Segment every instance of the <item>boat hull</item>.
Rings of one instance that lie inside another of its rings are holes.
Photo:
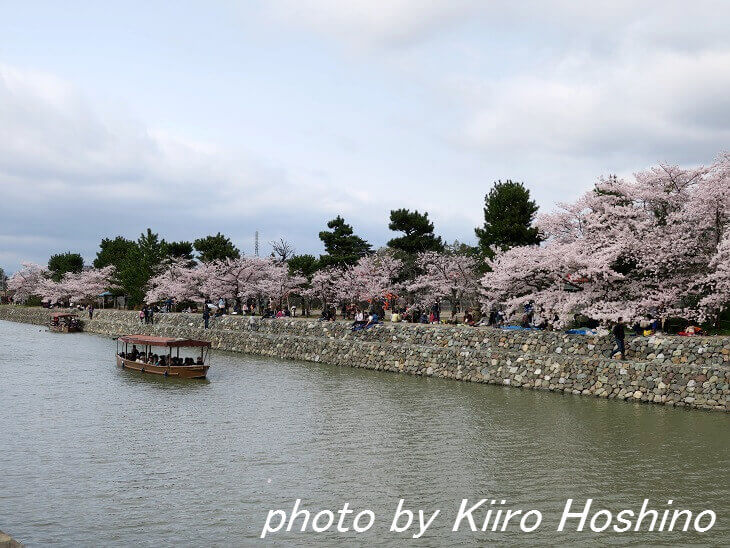
[[[54,326],[52,325],[48,327],[50,331],[60,333],[66,333],[81,332],[82,328],[78,327],[60,326]]]
[[[209,367],[208,365],[176,366],[159,366],[141,363],[116,356],[117,365],[122,368],[147,374],[153,374],[163,376],[188,379],[192,379],[205,378]]]

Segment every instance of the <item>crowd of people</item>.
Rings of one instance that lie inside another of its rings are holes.
[[[201,355],[196,359],[189,357],[176,357],[164,355],[160,355],[150,352],[140,352],[134,344],[132,350],[126,353],[121,351],[119,355],[121,358],[139,363],[164,367],[171,366],[203,365],[203,360]]]
[[[435,299],[429,307],[419,304],[399,307],[390,305],[386,299],[373,301],[364,307],[357,303],[342,303],[339,308],[334,305],[323,305],[318,321],[334,321],[338,319],[351,321],[353,329],[357,330],[384,322],[387,317],[386,312],[390,311],[390,321],[394,323],[403,322],[408,323],[457,325],[461,324],[470,326],[485,325],[500,327],[505,324],[505,317],[501,309],[494,309],[485,317],[478,308],[467,308],[461,315],[454,311],[446,318],[442,317],[442,306],[440,301]],[[259,315],[265,319],[288,318],[297,316],[297,306],[276,305],[271,298],[262,304],[250,299],[242,302],[237,300],[231,304],[228,299],[221,298],[215,302],[208,300],[204,302],[202,314],[205,328],[209,328],[211,320],[226,315],[243,315],[250,316]],[[519,324],[523,327],[545,327],[546,323],[535,315],[533,303],[528,303],[525,307],[525,312]],[[140,313],[140,320],[146,323],[153,323],[153,317],[149,312],[153,307],[145,307]],[[301,315],[308,315],[308,310],[302,310]],[[164,310],[169,310],[170,306],[166,304]],[[143,314],[148,308],[148,315]]]
[[[468,308],[458,314],[452,309],[448,318],[442,318],[441,302],[435,299],[429,307],[419,304],[400,307],[394,306],[386,299],[376,299],[364,306],[357,303],[342,303],[339,308],[333,305],[323,305],[319,321],[334,321],[338,319],[350,321],[352,331],[366,330],[385,321],[390,311],[390,322],[399,323],[439,324],[475,326],[489,326],[507,329],[552,329],[558,318],[551,322],[539,314],[533,301],[526,302],[517,322],[510,323],[501,307],[494,307],[485,314],[478,308]],[[254,298],[243,301],[236,300],[232,305],[227,299],[221,298],[215,304],[209,300],[205,302],[203,309],[204,328],[210,328],[210,319],[229,314],[254,316],[259,315],[265,319],[288,318],[296,316],[297,310],[296,306],[275,305],[272,299],[259,304]],[[605,333],[610,333],[615,341],[615,349],[611,356],[618,354],[624,359],[627,328],[622,318],[606,328],[600,326],[599,322],[584,319],[587,327],[569,329],[567,333],[587,335]],[[636,336],[649,336],[664,330],[663,321],[648,315],[646,318],[631,324],[631,333]],[[140,321],[153,324],[155,307],[147,306],[140,312]],[[697,335],[702,333],[701,329],[691,326],[679,335]],[[165,303],[164,310],[171,310],[173,302]],[[576,315],[575,324],[581,325],[581,320]],[[307,310],[303,310],[302,315],[309,315]]]

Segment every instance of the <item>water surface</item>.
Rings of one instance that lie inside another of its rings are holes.
[[[347,501],[354,510],[371,509],[377,514],[374,527],[363,535],[294,533],[272,535],[265,543],[300,544],[314,540],[329,544],[358,542],[385,546],[404,544],[408,536],[387,531],[398,499],[405,498],[409,507],[442,512],[418,545],[561,544],[730,544],[728,524],[730,428],[728,415],[410,376],[214,352],[208,381],[179,381],[126,372],[114,366],[114,341],[93,335],[48,333],[41,327],[0,321],[0,528],[28,545],[100,546],[247,545],[257,543],[268,509],[290,509],[295,499],[302,498],[308,510],[337,510]],[[709,508],[718,512],[718,524],[706,535],[642,533],[629,536],[554,531],[567,497],[582,501],[592,496],[598,506],[611,509],[638,508],[647,497],[662,511],[667,500],[696,511]],[[544,513],[543,526],[527,535],[515,527],[504,533],[450,532],[461,499],[505,499],[509,508],[537,509]]]

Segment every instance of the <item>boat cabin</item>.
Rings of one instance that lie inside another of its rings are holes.
[[[117,348],[116,355],[117,365],[125,369],[166,376],[182,378],[204,378],[209,368],[208,355],[211,346],[211,342],[189,339],[161,337],[145,335],[125,335],[117,339]]]

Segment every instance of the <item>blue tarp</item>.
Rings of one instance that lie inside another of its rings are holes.
[[[582,328],[584,329],[570,329],[565,332],[568,334],[589,335],[593,335],[597,334],[595,330]]]

